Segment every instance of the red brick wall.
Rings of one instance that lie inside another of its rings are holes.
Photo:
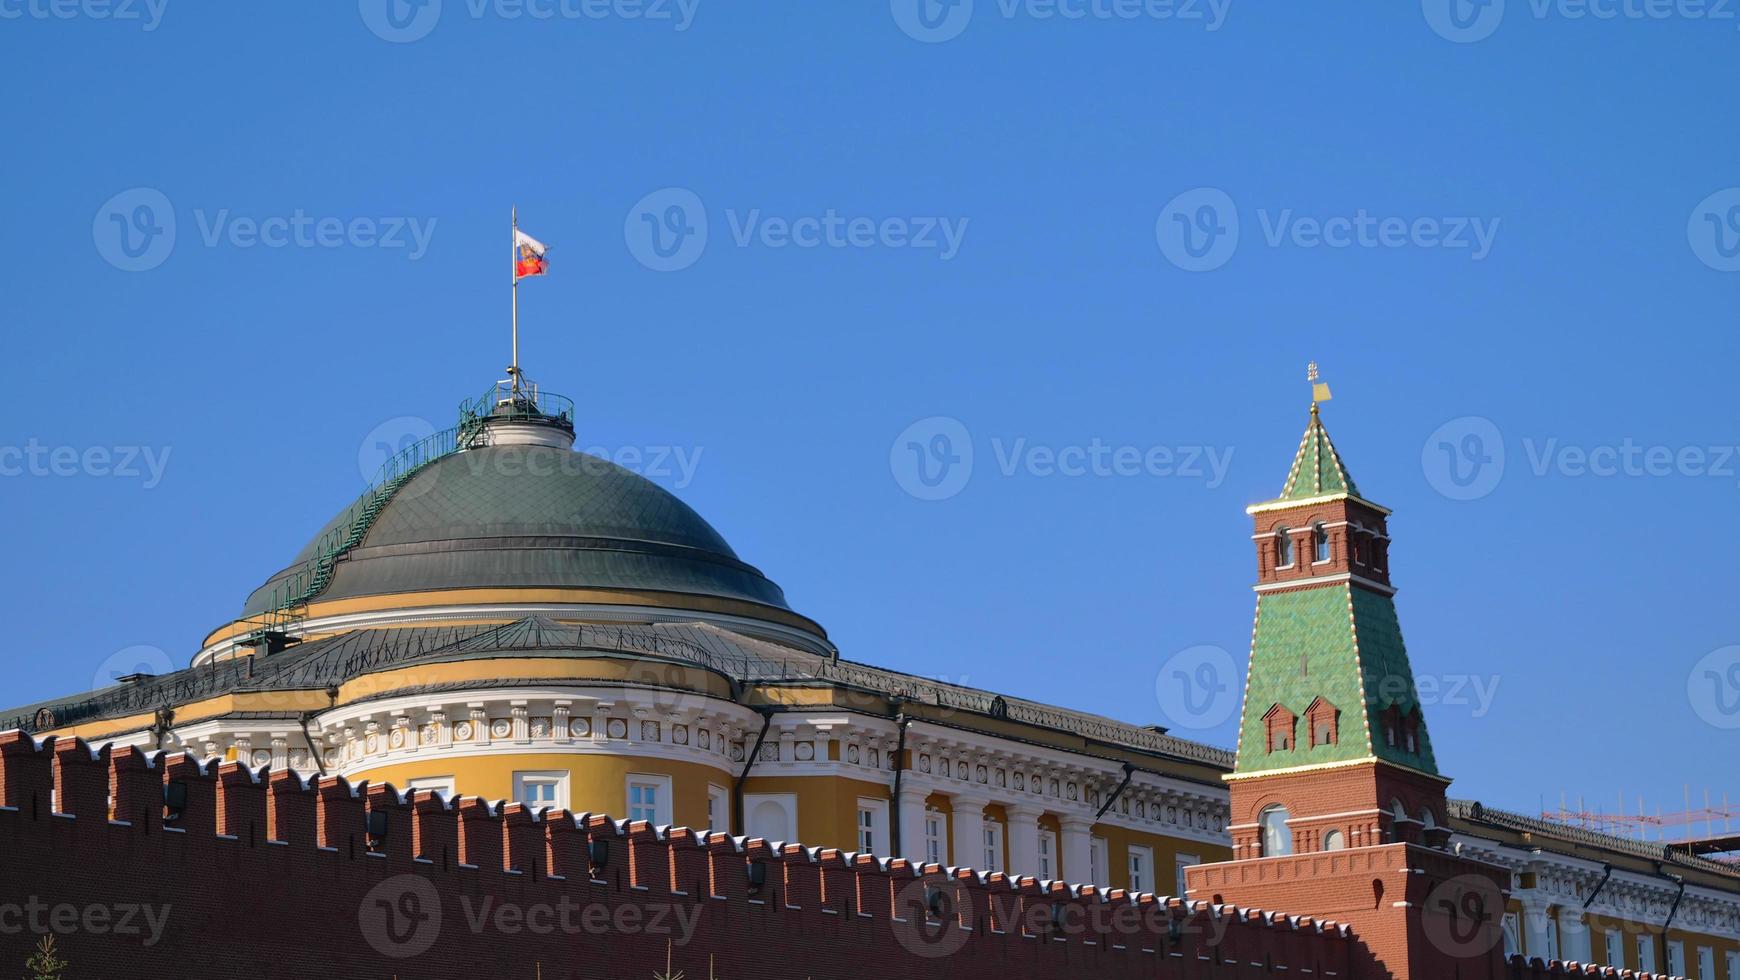
[[[1379,512],[1350,500],[1338,500],[1273,511],[1256,513],[1254,522],[1259,568],[1258,583],[1266,585],[1348,572],[1386,585],[1390,583],[1387,558],[1388,542],[1372,535],[1387,535],[1387,519]],[[1310,535],[1305,532],[1318,522],[1333,526],[1326,527],[1330,544],[1330,561],[1322,565],[1315,564]],[[1290,567],[1277,569],[1275,531],[1283,526],[1293,531],[1294,561]],[[1363,562],[1353,561],[1350,537],[1354,532],[1353,523],[1365,530]],[[1381,551],[1386,555],[1379,565],[1376,553]]]
[[[1324,833],[1331,829],[1340,830],[1348,847],[1403,842],[1440,844],[1449,834],[1443,781],[1391,765],[1375,762],[1356,765],[1236,779],[1229,783],[1234,859],[1259,857],[1257,819],[1263,810],[1274,803],[1289,808],[1296,852],[1319,851]],[[1423,814],[1429,808],[1438,831],[1429,841],[1423,827]],[[1398,824],[1394,819],[1392,803],[1399,799],[1412,821]],[[1349,731],[1344,736],[1363,739],[1363,732]]]
[[[1336,923],[1056,885],[926,869],[792,846],[777,854],[765,844],[561,813],[537,816],[512,805],[497,809],[470,798],[453,807],[424,792],[407,802],[388,787],[196,762],[185,755],[157,756],[0,734],[0,976],[19,975],[42,931],[52,931],[74,978],[536,978],[646,978],[669,967],[691,978],[938,978],[1241,978],[1261,976],[1352,976],[1349,930]],[[166,823],[162,800],[168,781],[186,786],[186,808]],[[942,894],[944,923],[931,924],[922,910],[931,889]],[[386,837],[371,846],[366,832],[371,811],[386,814]],[[751,861],[765,871],[765,886],[751,892]]]

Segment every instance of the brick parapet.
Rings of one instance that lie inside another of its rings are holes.
[[[362,783],[126,749],[96,751],[80,741],[39,743],[19,734],[0,734],[1,903],[17,900],[84,909],[165,908],[163,931],[155,937],[73,928],[58,943],[78,975],[423,976],[645,977],[670,962],[693,977],[836,977],[876,974],[966,980],[1006,975],[1229,978],[1247,976],[1252,962],[1347,976],[1350,931],[1339,922],[930,866],[557,811],[543,812]],[[608,929],[535,932],[538,910],[597,909]],[[0,966],[21,967],[37,937],[27,929],[0,933]],[[440,938],[426,951],[399,957],[419,915],[434,915]],[[50,794],[67,813],[49,813]]]

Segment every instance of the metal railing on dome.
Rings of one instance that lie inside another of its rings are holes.
[[[454,428],[438,432],[400,450],[384,462],[366,490],[349,509],[350,519],[324,532],[314,544],[309,558],[271,584],[265,610],[239,621],[249,634],[278,631],[299,617],[298,611],[328,587],[338,562],[364,539],[377,517],[401,487],[422,468],[446,456],[475,445],[490,421],[539,418],[556,420],[572,428],[575,404],[564,396],[543,391],[535,384],[514,385],[503,380],[475,399],[464,400],[459,407],[459,424]]]
[[[468,424],[481,425],[485,419],[507,420],[522,419],[555,420],[572,426],[575,416],[574,402],[564,396],[543,391],[536,383],[523,382],[517,387],[509,381],[500,381],[478,398],[464,401],[459,406],[462,427]]]

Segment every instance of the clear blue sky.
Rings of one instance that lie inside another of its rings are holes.
[[[1740,213],[1740,133],[1732,124],[1740,39],[1735,20],[1596,18],[1513,0],[1499,21],[1449,20],[1412,2],[1329,7],[1235,1],[1209,25],[1103,2],[1082,18],[1045,17],[1041,1],[979,0],[968,16],[883,2],[665,5],[656,21],[625,1],[534,18],[506,0],[447,0],[436,18],[365,2],[143,5],[131,21],[8,3],[0,26],[7,202],[0,238],[9,415],[0,447],[149,448],[162,471],[83,457],[60,477],[51,459],[3,455],[5,703],[81,690],[133,646],[159,647],[177,664],[356,492],[377,441],[451,424],[455,403],[497,379],[506,360],[508,208],[552,250],[553,275],[521,288],[528,372],[578,402],[583,445],[680,448],[696,468],[659,473],[832,634],[846,657],[1106,713],[1230,746],[1233,720],[1164,718],[1155,682],[1178,652],[1213,645],[1244,664],[1255,569],[1244,506],[1277,492],[1307,415],[1306,361],[1318,359],[1336,394],[1324,417],[1366,495],[1395,509],[1393,567],[1413,664],[1446,690],[1426,716],[1453,792],[1528,811],[1559,796],[1677,808],[1684,784],[1736,797],[1740,680],[1731,521],[1740,492],[1734,378]],[[1132,475],[1061,476],[1013,449],[1087,447],[1230,452],[1222,479],[1138,463]],[[972,477],[944,500],[919,500],[898,439],[935,450],[936,416],[957,420],[974,450]],[[280,248],[255,242],[250,224],[304,216],[310,224]],[[1575,452],[1633,446],[1616,475],[1586,473]],[[839,219],[816,248],[789,244],[782,223]],[[1365,215],[1368,244],[1323,245],[1316,223],[1333,239]],[[1503,447],[1502,478],[1467,467]],[[1674,456],[1651,476],[1646,448]]]

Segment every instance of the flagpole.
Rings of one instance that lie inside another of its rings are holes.
[[[513,395],[518,395],[520,385],[518,361],[518,325],[517,304],[518,266],[517,205],[511,210],[511,219],[513,230],[510,258],[512,263],[512,359],[509,371]]]

